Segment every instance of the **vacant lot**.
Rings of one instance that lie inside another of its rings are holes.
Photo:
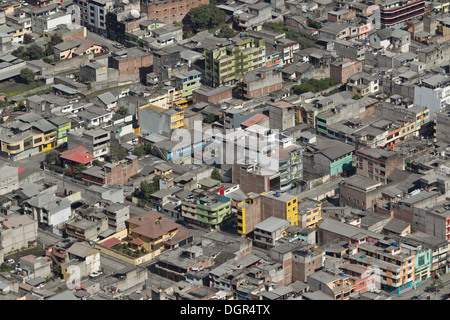
[[[15,263],[19,262],[21,256],[22,257],[28,255],[40,256],[44,256],[45,254],[45,250],[41,247],[35,246],[37,247],[33,247],[25,249],[21,251],[15,252],[11,254],[5,255],[4,259],[5,261],[9,259],[14,259]]]
[[[18,81],[4,81],[0,83],[0,93],[4,93],[8,97],[12,97],[32,89],[39,87],[40,85],[39,83],[35,82],[28,84]]]

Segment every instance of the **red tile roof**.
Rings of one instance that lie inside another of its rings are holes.
[[[85,164],[91,162],[94,156],[91,154],[87,153],[88,150],[83,146],[79,146],[68,150],[61,153],[60,156],[63,159],[69,160],[77,163],[81,163]]]
[[[114,238],[111,238],[101,243],[101,246],[108,248],[109,248],[115,245],[120,243],[121,241],[119,239],[112,237]]]
[[[269,117],[263,114],[256,114],[240,124],[247,127],[251,127],[250,126],[257,123],[266,118],[268,118]]]

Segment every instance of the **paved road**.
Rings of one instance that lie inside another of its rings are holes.
[[[410,290],[407,292],[399,296],[393,296],[393,300],[410,300],[413,296],[422,294],[426,292],[426,290],[431,284],[433,280],[429,280],[431,281],[426,281],[418,286],[414,289]],[[428,292],[430,296],[430,300],[437,300],[446,299],[446,297],[450,292],[450,273],[443,275],[441,279],[444,285],[444,288],[439,290],[437,293],[433,292]]]

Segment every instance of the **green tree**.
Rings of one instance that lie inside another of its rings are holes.
[[[35,74],[31,69],[27,68],[23,68],[20,72],[20,77],[22,81],[28,84],[34,82],[35,78]]]
[[[112,158],[116,160],[123,160],[127,156],[127,152],[124,150],[120,148],[115,148],[111,147],[110,149],[110,153],[111,157]]]
[[[224,11],[218,8],[213,4],[206,4],[192,9],[188,12],[183,20],[183,24],[187,26],[195,33],[201,30],[205,30],[210,28],[214,28],[224,22],[226,17]]]
[[[216,115],[209,113],[207,114],[206,114],[204,118],[204,122],[209,124],[215,122],[216,120]]]
[[[217,168],[214,168],[211,173],[211,176],[210,177],[215,180],[222,181],[222,175],[220,173]]]
[[[45,57],[45,53],[43,49],[39,46],[35,44],[33,44],[26,48],[26,56],[30,57],[29,58],[29,60],[38,60],[44,57]]]
[[[77,179],[81,179],[81,173],[88,168],[87,167],[85,164],[80,163],[74,170],[73,177]]]
[[[45,157],[45,161],[47,164],[56,165],[60,165],[61,163],[60,156],[59,152],[55,150],[52,150],[48,152]]]
[[[236,32],[227,25],[223,25],[220,30],[218,34],[217,33],[217,37],[222,38],[233,38],[236,34]]]
[[[320,29],[321,27],[321,22],[316,20],[314,20],[308,17],[307,20],[307,26],[308,26],[315,29]]]

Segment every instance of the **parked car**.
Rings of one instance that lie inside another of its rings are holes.
[[[15,262],[15,260],[13,259],[8,259],[6,262],[10,264],[14,264]]]
[[[93,278],[97,277],[103,274],[102,273],[101,271],[96,271],[92,273],[91,272],[90,277]]]

